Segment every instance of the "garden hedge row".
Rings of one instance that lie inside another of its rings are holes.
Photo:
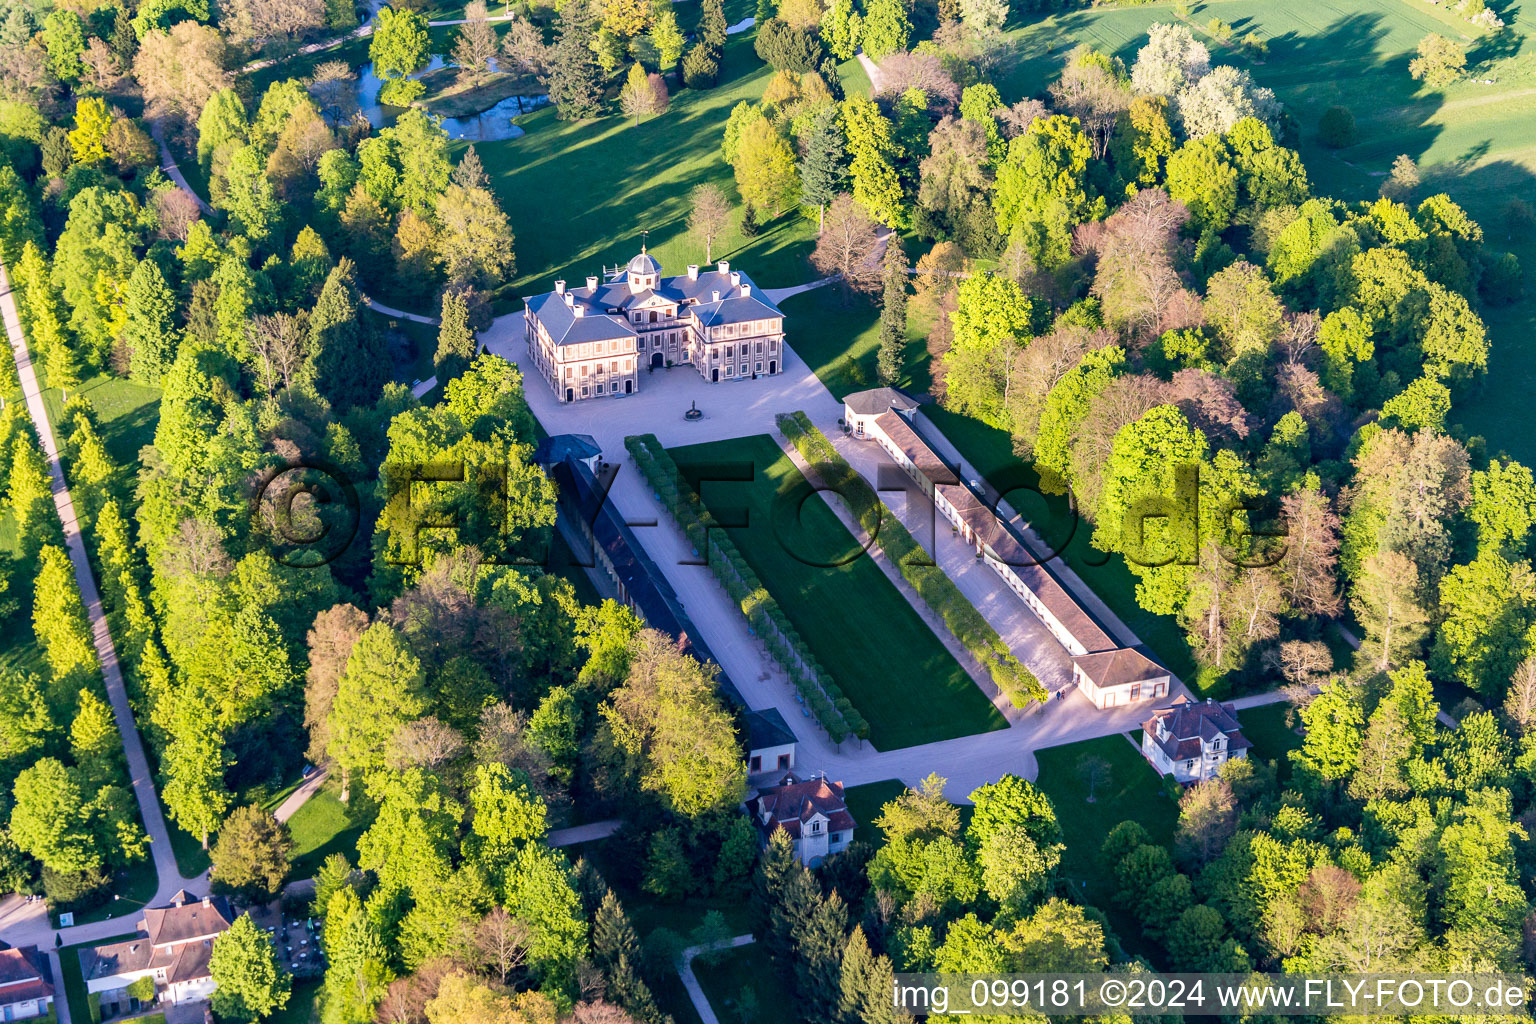
[[[809,710],[836,744],[851,734],[867,740],[870,726],[835,683],[723,529],[716,522],[678,466],[653,434],[626,437],[625,445],[649,485],[685,533],[696,552],[705,556],[707,563],[776,662],[786,671]]]
[[[928,606],[939,615],[955,638],[987,669],[996,687],[1017,707],[1025,707],[1030,700],[1045,701],[1045,689],[943,571],[923,571],[936,567],[888,506],[836,450],[828,438],[800,411],[776,416],[779,429],[826,485],[844,498],[864,528]]]

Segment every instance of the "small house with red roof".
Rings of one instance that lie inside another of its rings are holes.
[[[759,789],[756,796],[748,802],[748,809],[765,839],[780,828],[789,834],[799,859],[805,866],[816,867],[827,857],[845,850],[852,841],[855,823],[846,806],[843,784],[826,780],[824,775],[802,780],[792,773],[786,773],[777,784]]]
[[[34,946],[12,948],[0,942],[0,1019],[8,1022],[46,1016],[54,1002],[54,990],[51,971],[46,957]]]
[[[1251,742],[1241,733],[1234,706],[1209,699],[1197,703],[1181,694],[1168,708],[1154,711],[1142,727],[1142,753],[1159,773],[1172,776],[1181,783],[1195,783],[1215,778],[1226,760],[1246,758]]]

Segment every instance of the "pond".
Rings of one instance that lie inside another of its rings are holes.
[[[548,95],[512,96],[479,113],[457,118],[441,118],[442,127],[451,140],[490,141],[517,138],[524,134],[523,129],[511,122],[514,117],[548,104]],[[383,83],[374,75],[371,62],[360,69],[357,96],[359,107],[375,129],[391,124],[405,108],[382,105],[377,100]],[[434,55],[428,65],[408,77],[417,78],[450,65],[442,56]]]

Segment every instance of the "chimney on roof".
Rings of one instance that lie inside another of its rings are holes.
[[[556,294],[564,295],[565,293],[566,282],[563,280],[557,280],[555,283],[555,290]]]
[[[687,275],[690,280],[697,280],[699,273],[699,265],[687,265]]]
[[[750,297],[751,285],[744,284],[740,286],[740,295],[743,297]]]
[[[716,290],[712,292],[712,301],[717,302],[720,300],[720,291]]]
[[[584,308],[585,307],[573,304],[572,309],[573,315],[578,318],[584,317]]]
[[[730,274],[732,286],[739,286],[741,282],[741,277],[739,272],[733,272]]]
[[[717,266],[718,273],[724,275],[730,273],[730,265],[728,261],[721,260],[723,261],[718,261]]]
[[[567,306],[574,308],[574,297],[572,293],[566,292],[562,292]]]
[[[211,906],[211,898],[205,896],[202,900],[203,906],[207,907]]]
[[[588,276],[586,279],[588,289],[595,292],[598,286],[598,277],[594,276]]]

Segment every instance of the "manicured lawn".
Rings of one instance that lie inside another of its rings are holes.
[[[1059,871],[1087,901],[1105,910],[1129,953],[1146,952],[1136,919],[1118,909],[1113,902],[1114,879],[1100,862],[1099,851],[1107,834],[1123,820],[1140,821],[1154,844],[1170,845],[1177,821],[1177,805],[1164,794],[1158,775],[1121,734],[1035,752],[1039,766],[1037,784],[1050,798],[1063,831],[1066,848]],[[1079,773],[1080,763],[1089,756],[1097,756],[1110,764],[1110,780],[1096,788],[1094,803],[1087,802],[1088,790]]]
[[[107,904],[75,913],[74,924],[78,925],[117,918],[133,919],[154,896],[159,881],[152,861],[147,855],[144,860],[115,875],[109,893],[122,898],[115,900],[109,896]],[[54,926],[59,926],[56,912],[51,918]]]
[[[762,946],[753,944],[732,949],[721,954],[717,962],[707,965],[697,960],[693,963],[695,974],[713,1010],[721,1021],[734,1021],[742,1019],[739,1015],[744,997],[756,1011],[755,1021],[781,1020],[782,1009],[793,1005],[793,996],[774,970]]]
[[[320,1017],[319,999],[323,983],[320,978],[296,980],[287,1006],[266,1019],[268,1024],[318,1024]]]
[[[109,376],[98,376],[86,381],[70,393],[71,400],[82,398],[87,400],[93,409],[105,443],[114,461],[121,466],[136,467],[140,450],[153,441],[158,421],[160,389]],[[62,393],[49,387],[43,395],[50,422],[61,423],[63,412]],[[66,439],[61,436],[57,438],[62,445]]]
[[[173,822],[168,821],[167,826],[179,870],[184,877],[196,877],[209,868],[210,862],[208,851],[202,849],[200,837],[193,836],[181,829]]]
[[[301,807],[288,822],[294,843],[291,865],[291,877],[295,879],[311,877],[327,857],[336,852],[344,853],[355,865],[357,840],[372,822],[371,809],[364,809],[361,794],[353,793],[353,808],[342,803],[329,782]]]
[[[577,281],[607,265],[623,264],[641,248],[641,231],[649,231],[649,248],[668,272],[681,273],[688,263],[705,263],[704,247],[687,236],[688,192],[705,181],[720,185],[734,203],[737,199],[732,173],[719,148],[730,109],[742,100],[757,101],[773,74],[753,52],[754,31],[731,34],[726,44],[720,85],[708,90],[689,90],[672,82],[670,110],[638,125],[616,114],[584,122],[562,122],[550,107],[518,119],[526,134],[520,138],[475,144],[516,233],[517,274],[500,298],[551,288],[556,277]],[[797,211],[786,212],[751,240],[739,234],[739,205],[730,230],[715,242],[713,258],[731,260],[764,288],[799,284],[814,275],[806,261],[814,240],[814,225]],[[734,23],[754,13],[753,0],[728,0],[727,22]],[[868,91],[855,61],[843,65],[845,88]]]
[[[91,1018],[89,1002],[78,956],[80,950],[134,938],[136,933],[130,929],[126,933],[98,941],[63,947],[58,951],[59,955],[63,985],[71,1019],[78,1024],[89,1024]]]
[[[756,436],[670,450],[682,468],[749,462],[754,468],[753,481],[705,483],[702,498],[724,525],[742,554],[818,658],[870,724],[872,744],[885,750],[1006,727],[1005,720],[871,559],[860,554],[857,542],[823,501],[810,497],[809,485],[770,436]]]
[[[885,804],[898,797],[906,790],[905,784],[895,779],[846,788],[844,792],[847,808],[856,823],[854,839],[868,843],[877,848],[883,844],[883,835],[874,822],[880,815]]]
[[[875,386],[875,369],[879,343],[879,307],[863,295],[844,296],[841,288],[831,285],[790,297],[780,304],[788,322],[788,343],[807,364],[832,394],[840,400],[850,393]],[[909,359],[921,351],[923,359],[927,358],[920,341],[908,350]]]
[[[1289,778],[1291,766],[1287,754],[1292,750],[1301,748],[1304,739],[1285,724],[1289,706],[1285,702],[1241,711],[1238,715],[1243,735],[1254,744],[1248,755],[1265,761],[1275,761],[1278,771],[1278,780],[1282,787]]]

